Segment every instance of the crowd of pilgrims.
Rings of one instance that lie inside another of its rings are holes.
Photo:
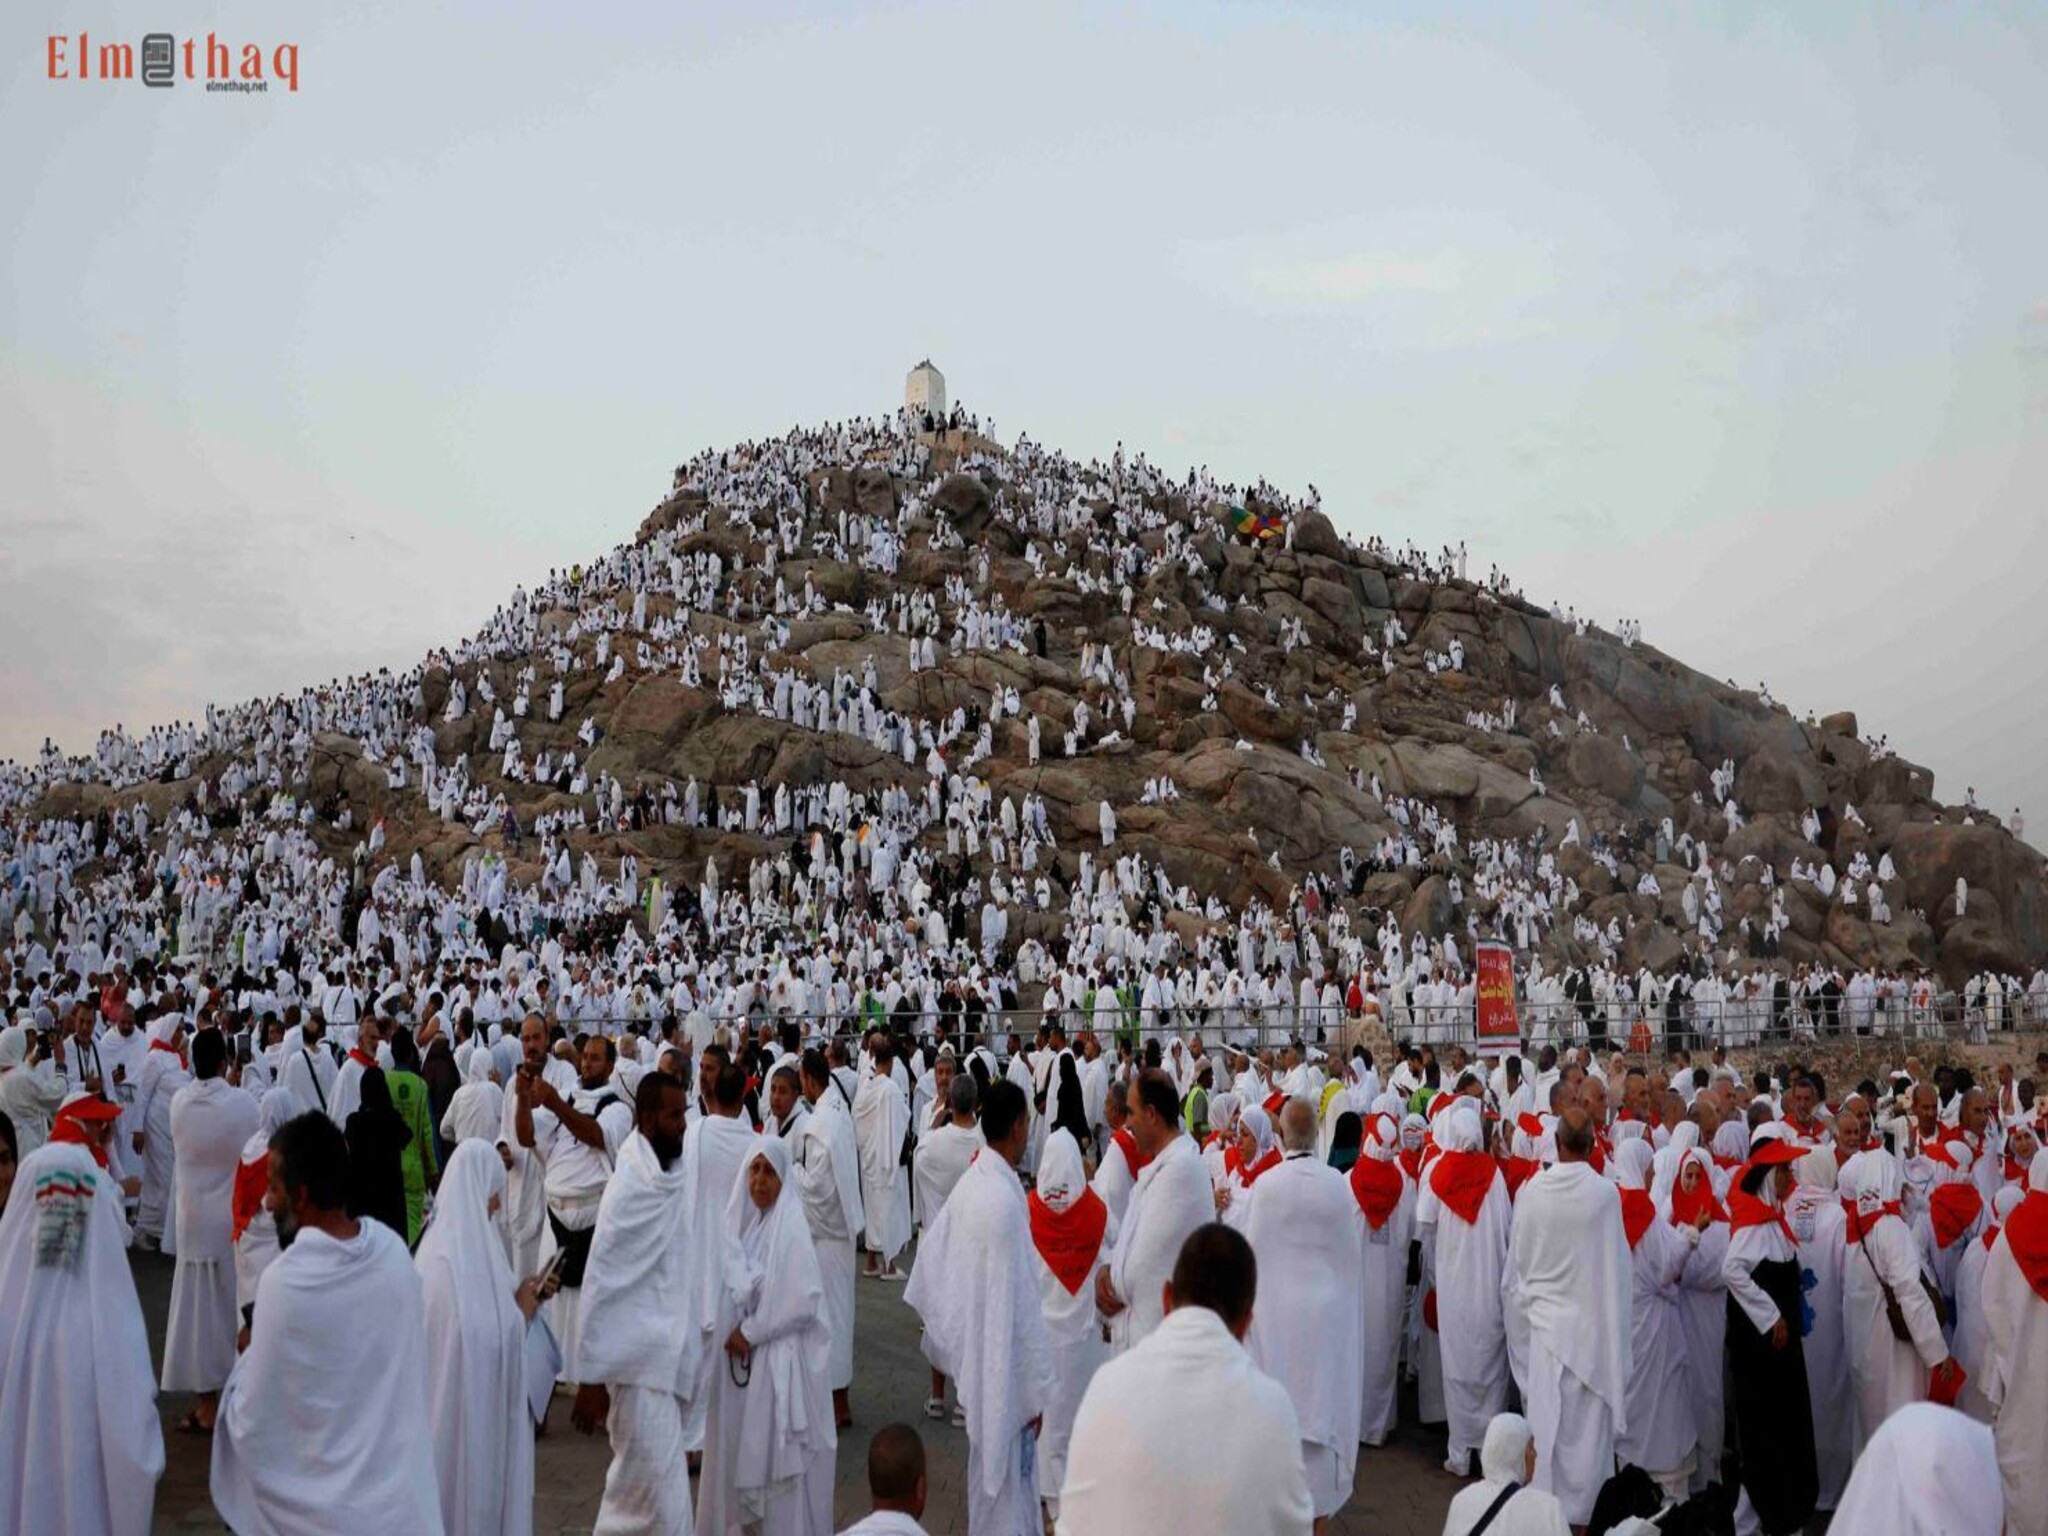
[[[1330,1044],[1260,1049],[1044,1024],[1030,1038],[885,1019],[862,1034],[696,1013],[666,1037],[555,1014],[545,997],[499,1022],[373,1005],[346,1022],[316,1012],[269,1041],[225,992],[160,982],[150,971],[62,1001],[50,1032],[0,1034],[7,1116],[0,1119],[0,1424],[23,1453],[0,1467],[0,1508],[19,1530],[147,1531],[164,1456],[155,1391],[195,1394],[182,1429],[211,1438],[213,1502],[235,1531],[531,1531],[535,1431],[549,1419],[610,1437],[597,1531],[831,1533],[837,1443],[855,1411],[915,1419],[916,1403],[874,1402],[855,1345],[856,1290],[866,1307],[911,1306],[932,1373],[923,1415],[966,1429],[970,1532],[1124,1532],[1148,1512],[1177,1530],[1320,1530],[1404,1424],[1442,1425],[1447,1469],[1469,1480],[1444,1529],[1465,1536],[1497,1500],[1516,1531],[1606,1530],[1663,1510],[1661,1529],[1798,1532],[1819,1512],[1887,1508],[1902,1496],[1881,1436],[1943,1446],[1946,1523],[1880,1529],[2040,1531],[2048,1506],[2037,1428],[2048,1405],[2048,1106],[2007,1066],[1991,1082],[1905,1054],[1885,1079],[1832,1085],[1795,1061],[1743,1079],[1720,1050],[1650,1059],[1571,1046],[1481,1060],[1414,1042],[1375,1062],[1349,1009]],[[176,1265],[156,1373],[126,1250],[160,1246]],[[902,1487],[863,1531],[919,1530]],[[59,1078],[54,1115],[13,1090],[39,1067]],[[375,1330],[374,1349],[337,1330],[337,1304]]]
[[[1556,1116],[1585,1101],[1599,1123],[1593,1154],[1628,1214],[1638,1354],[1661,1387],[1617,1452],[1676,1499],[1723,1482],[1720,1316],[1766,1333],[1769,1301],[1726,1262],[1726,1218],[1777,1210],[1844,1299],[1800,1308],[1811,1386],[1860,1403],[1850,1452],[1909,1394],[1897,1350],[1885,1396],[1864,1392],[1865,1281],[1840,1230],[1907,1234],[1959,1318],[1901,1344],[1926,1366],[1962,1362],[1962,1406],[1988,1419],[2007,1378],[1963,1279],[2025,1186],[2032,1082],[2002,1085],[1997,1103],[1920,1072],[1855,1096],[1685,1072],[1648,1108],[1604,1052],[1862,1035],[1915,1045],[1960,1023],[1980,1041],[2048,1015],[2048,976],[1979,975],[1949,995],[1928,974],[1774,966],[1791,882],[1883,911],[1890,859],[1767,869],[1768,914],[1728,921],[1737,868],[1671,821],[1583,835],[1593,861],[1683,866],[1688,960],[1666,974],[1624,968],[1625,927],[1593,922],[1556,846],[1468,834],[1441,808],[1338,765],[1386,811],[1381,839],[1241,910],[1175,882],[1119,834],[1111,802],[1071,848],[1037,793],[1002,793],[976,771],[999,747],[1081,756],[1132,731],[1138,648],[1193,656],[1211,707],[1232,678],[1281,703],[1208,591],[1181,630],[1132,586],[1162,559],[1206,587],[1200,527],[1164,507],[1250,498],[1286,519],[1315,501],[1164,476],[1140,459],[1082,465],[1027,441],[967,465],[998,479],[1035,575],[1117,600],[1130,638],[1080,646],[1071,717],[1040,720],[1008,685],[930,719],[885,707],[876,654],[922,670],[979,649],[1047,655],[1052,641],[989,589],[988,560],[938,516],[929,539],[970,556],[941,589],[890,586],[858,612],[871,653],[823,678],[786,654],[795,623],[839,611],[796,560],[825,559],[895,575],[934,493],[927,446],[892,422],[857,422],[698,458],[675,477],[704,507],[504,605],[477,635],[408,673],[366,676],[0,769],[0,1114],[32,1192],[0,1231],[0,1294],[14,1299],[4,1415],[61,1359],[62,1318],[111,1307],[123,1325],[93,1344],[134,1391],[79,1399],[31,1424],[0,1510],[41,1512],[26,1528],[146,1529],[157,1454],[149,1367],[120,1253],[133,1241],[177,1256],[163,1388],[199,1394],[189,1427],[214,1433],[215,1499],[238,1530],[309,1529],[370,1471],[397,1529],[526,1530],[532,1446],[520,1413],[572,1382],[579,1425],[606,1424],[616,1454],[600,1530],[830,1529],[830,1448],[848,1405],[856,1255],[883,1281],[921,1222],[918,1305],[936,1372],[929,1411],[963,1417],[984,1469],[976,1530],[1032,1529],[1040,1496],[1071,1530],[1109,1529],[1117,1466],[1075,1479],[1068,1452],[1096,1365],[1160,1330],[1160,1298],[1189,1232],[1218,1218],[1262,1256],[1262,1293],[1357,1314],[1362,1393],[1327,1392],[1296,1341],[1244,1327],[1246,1388],[1297,1415],[1302,1494],[1320,1519],[1348,1492],[1358,1450],[1391,1430],[1396,1372],[1493,1481],[1515,1429],[1488,1426],[1530,1383],[1488,1330],[1515,1326],[1499,1288],[1516,1190],[1556,1153]],[[591,772],[600,723],[564,719],[569,681],[666,675],[795,730],[855,735],[903,767],[889,783],[699,783]],[[349,736],[391,791],[483,838],[444,884],[386,850],[386,821],[312,785],[320,737]],[[1295,1223],[1262,1234],[1252,1186],[1286,1161],[1347,1171],[1360,1256],[1294,1253]],[[1509,944],[1531,1060],[1509,1075],[1465,1072],[1480,939]],[[755,836],[745,869],[708,858],[675,889],[632,851],[631,834],[661,825]],[[1431,940],[1360,899],[1373,874],[1448,868],[1455,922]],[[355,1413],[312,1465],[279,1445],[305,1368],[339,1377]],[[817,509],[806,477],[846,463],[884,466],[915,486],[897,514]],[[93,1479],[22,1479],[98,1416],[146,1420]],[[363,1315],[396,1319],[389,1349],[337,1361],[321,1297],[361,1283]],[[190,782],[183,799],[39,816],[52,788]],[[1395,620],[1364,644],[1380,669],[1463,670],[1462,645],[1418,656]],[[1744,1190],[1749,1131],[1783,1126],[1812,1155]],[[1050,1342],[1027,1358],[957,1304],[1008,1287],[1020,1340]],[[971,1168],[976,1211],[987,1241],[946,1242],[936,1217]],[[1374,545],[1397,571],[1463,581],[1465,553]],[[1417,1046],[1375,1069],[1343,1049],[1362,1023]],[[1826,1509],[1850,1463],[1822,1424],[1814,1502]],[[1320,731],[1356,723],[1337,695],[1297,701]],[[682,1448],[706,1458],[700,1491],[655,1474]],[[1711,783],[1719,826],[1740,827],[1731,763]],[[483,754],[450,749],[451,727],[489,710]],[[1547,731],[1593,729],[1555,693]],[[1162,1216],[1142,1238],[1130,1207],[1150,1187]],[[1229,1529],[1295,1529],[1293,1504]],[[1460,1298],[1446,1333],[1434,1298],[1446,1273]],[[1150,1176],[1194,1151],[1203,1178]],[[1003,1376],[1042,1355],[1051,1381]],[[1179,798],[1160,775],[1139,803]],[[652,1316],[697,1318],[672,1339]],[[1511,700],[1485,726],[1518,729]]]

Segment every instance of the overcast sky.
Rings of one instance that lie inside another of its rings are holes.
[[[2048,7],[1718,9],[1309,5],[943,6],[384,4],[285,21],[274,4],[8,6],[0,25],[0,201],[10,267],[0,310],[0,754],[95,736],[418,656],[473,629],[513,587],[628,538],[678,462],[703,448],[897,404],[906,367],[929,353],[968,407],[1080,455],[1139,449],[1168,467],[1317,487],[1345,532],[1468,544],[1477,574],[1499,561],[1531,596],[1641,623],[1651,644],[1803,710],[1854,709],[1959,800],[1966,784],[2048,832],[2043,496],[2048,471]],[[299,49],[300,91],[252,97],[44,77],[51,31],[106,41],[163,29]]]

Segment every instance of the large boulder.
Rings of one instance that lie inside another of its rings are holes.
[[[1417,886],[1402,911],[1401,926],[1406,934],[1439,938],[1449,929],[1455,909],[1451,900],[1447,881],[1441,875],[1430,875]]]
[[[1623,747],[1618,739],[1583,731],[1573,737],[1566,751],[1567,774],[1573,783],[1591,789],[1604,798],[1624,808],[1636,802],[1643,780],[1643,767],[1640,759]]]
[[[986,531],[994,517],[994,503],[988,486],[977,476],[957,472],[946,476],[932,496],[932,505],[946,518],[960,535],[972,543]]]
[[[1738,767],[1734,796],[1746,812],[1798,814],[1806,808],[1827,802],[1827,786],[1821,774],[1807,758],[1790,756],[1774,750],[1756,753]]]
[[[1358,600],[1348,586],[1317,578],[1310,578],[1303,583],[1302,600],[1305,605],[1330,623],[1347,645],[1354,648],[1363,633],[1364,621]]]
[[[1292,546],[1297,552],[1342,560],[1345,556],[1344,544],[1327,515],[1318,510],[1311,509],[1296,514],[1293,518]]]
[[[716,698],[708,691],[687,687],[673,674],[653,673],[632,684],[611,714],[608,733],[615,746],[624,747],[639,741],[655,752],[681,744],[688,734],[716,710]]]

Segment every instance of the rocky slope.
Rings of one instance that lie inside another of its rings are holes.
[[[1941,805],[1929,770],[1872,751],[1847,713],[1805,722],[1660,653],[1469,582],[1428,575],[1342,539],[1319,511],[1297,513],[1290,545],[1247,546],[1175,488],[1124,495],[1186,531],[1200,568],[1169,557],[1163,528],[1139,534],[1149,558],[1134,583],[1136,617],[1171,634],[1207,624],[1235,663],[1208,710],[1201,657],[1136,646],[1118,594],[1035,573],[1020,523],[1031,493],[1008,459],[955,437],[941,442],[922,481],[872,464],[814,468],[798,488],[811,516],[832,519],[843,509],[891,518],[912,506],[895,575],[850,562],[782,558],[775,571],[792,590],[810,581],[832,610],[795,619],[781,656],[823,680],[872,659],[886,706],[931,719],[1008,684],[1045,723],[1043,763],[1028,767],[1022,723],[1005,719],[979,772],[1002,795],[1045,797],[1068,874],[1095,837],[1098,802],[1117,806],[1121,834],[1199,895],[1280,905],[1307,869],[1334,875],[1344,844],[1365,855],[1392,827],[1387,801],[1415,796],[1456,822],[1461,846],[1422,865],[1363,877],[1356,894],[1370,912],[1394,911],[1406,932],[1438,934],[1491,911],[1474,878],[1474,841],[1507,838],[1552,851],[1594,923],[1621,927],[1620,966],[1670,969],[1700,946],[1681,899],[1693,871],[1653,857],[1662,821],[1712,848],[1728,945],[1742,917],[1760,925],[1770,906],[1765,867],[1788,892],[1781,962],[1936,969],[1950,984],[1986,967],[2023,975],[2048,958],[2042,859],[1988,816]],[[605,733],[587,763],[632,785],[695,778],[720,788],[835,778],[873,788],[915,775],[862,740],[723,709],[714,691],[686,687],[675,672],[636,673],[605,685],[584,635],[560,723],[524,722],[525,750],[569,749],[585,715]],[[949,615],[948,581],[974,582],[980,549],[990,557],[984,597],[1046,625],[1046,656],[971,650],[914,674],[898,635],[874,635],[861,611],[871,598],[924,587]],[[426,816],[417,791],[394,793],[348,738],[327,737],[316,747],[312,789],[322,804],[345,792],[359,819],[384,814],[396,858],[421,848],[431,868],[451,879],[477,835]],[[632,848],[646,872],[693,884],[709,852],[729,871],[774,848],[767,839],[666,826],[572,841],[608,857]],[[653,509],[637,538],[683,527],[681,551],[716,550],[747,590],[765,590],[762,533],[687,487]],[[488,707],[443,724],[449,669],[428,667],[421,706],[443,763],[465,750],[479,778],[507,791],[525,819],[569,800],[547,789],[497,783]],[[1060,757],[1060,732],[1083,697],[1100,713],[1103,691],[1077,671],[1085,642],[1108,643],[1129,675],[1139,709],[1124,739]],[[1795,861],[1845,869],[1860,851],[1893,859],[1889,925],[1787,876]],[[1108,549],[1113,508],[1106,479],[1086,477],[1102,526],[1064,539],[1030,534],[1057,569]],[[1597,958],[1566,916],[1538,944],[1551,966]],[[1709,777],[1727,761],[1746,826],[1729,832]],[[53,813],[106,799],[105,792],[67,784],[44,798]],[[1180,788],[1178,804],[1138,805],[1144,783],[1165,774]],[[1405,633],[1390,672],[1369,652],[1393,619]],[[498,695],[511,697],[518,658],[490,664]],[[173,805],[187,788],[173,783],[123,792]],[[566,606],[542,617],[543,635],[562,634],[576,615]],[[1512,729],[1469,724],[1514,702]],[[700,613],[698,633],[751,626]],[[1458,641],[1463,670],[1428,668]],[[1596,838],[1613,839],[1614,872],[1595,859]],[[1053,931],[1058,914],[1030,914],[1024,931]],[[1954,914],[1957,876],[1968,881],[1967,916]],[[1800,827],[1809,806],[1821,813],[1815,842]],[[1645,870],[1655,870],[1660,894],[1637,894]],[[1288,623],[1305,630],[1308,643],[1282,646]],[[653,597],[649,621],[674,607]]]

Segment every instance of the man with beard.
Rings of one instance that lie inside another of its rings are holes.
[[[522,1068],[514,1083],[514,1128],[517,1142],[541,1161],[550,1243],[543,1243],[543,1258],[561,1252],[560,1287],[546,1314],[562,1352],[562,1381],[581,1382],[581,1284],[600,1202],[620,1144],[632,1128],[632,1110],[611,1085],[617,1055],[610,1039],[594,1034],[584,1043],[577,1089],[565,1095],[545,1075]]]
[[[586,1434],[606,1422],[613,1454],[595,1529],[616,1535],[683,1536],[693,1525],[689,1482],[680,1465],[688,1398],[696,1389],[702,1343],[694,1330],[674,1326],[687,1307],[689,1268],[682,1228],[687,1212],[683,1147],[688,1092],[683,1082],[659,1070],[644,1075],[636,1093],[637,1129],[621,1144],[616,1171],[602,1197],[584,1280],[584,1369],[592,1380],[578,1391],[571,1422]]]
[[[443,1528],[428,1420],[423,1286],[402,1239],[381,1223],[347,1216],[348,1154],[342,1132],[317,1111],[291,1120],[272,1138],[267,1199],[283,1252],[260,1279],[248,1345],[222,1391],[215,1426],[210,1489],[217,1509],[230,1528],[245,1533],[441,1532]],[[344,1323],[348,1316],[377,1331],[373,1347]]]

